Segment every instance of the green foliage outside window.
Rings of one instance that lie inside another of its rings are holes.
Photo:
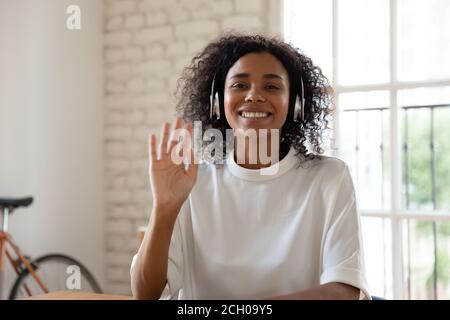
[[[407,111],[408,125],[407,141],[408,148],[407,153],[403,152],[403,162],[405,166],[404,177],[404,183],[408,180],[408,189],[403,193],[408,197],[408,209],[417,209],[445,211],[450,211],[450,107],[434,108],[434,131],[433,129],[435,155],[434,160],[435,167],[434,196],[435,205],[433,205],[433,185],[431,135],[431,114],[429,108],[417,109],[411,109]],[[450,221],[436,223],[436,238],[444,240],[438,242],[437,255],[437,282],[446,288],[450,282],[450,261],[448,244],[450,240]],[[415,226],[419,236],[426,237],[431,237],[433,233],[432,222],[428,221],[418,221]],[[426,284],[429,289],[434,287],[434,271],[427,277]]]

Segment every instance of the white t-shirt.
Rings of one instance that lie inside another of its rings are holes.
[[[236,164],[231,152],[224,166],[200,165],[196,184],[182,207],[175,225],[170,246],[167,276],[166,298],[193,299],[253,299],[293,293],[330,282],[341,282],[359,288],[363,294],[370,298],[365,278],[362,241],[353,185],[347,165],[341,160],[329,157],[300,164],[293,148],[279,163],[277,174],[261,174],[261,170],[246,169]]]

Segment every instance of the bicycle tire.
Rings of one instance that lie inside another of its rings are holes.
[[[92,288],[93,292],[98,293],[103,293],[102,289],[95,278],[89,270],[81,263],[77,260],[69,256],[61,254],[49,254],[40,257],[32,261],[31,263],[35,269],[33,270],[38,271],[40,267],[49,262],[60,262],[64,263],[68,265],[75,265],[79,267],[82,275]],[[32,277],[28,269],[24,268],[20,273],[17,278],[13,285],[9,295],[9,300],[13,300],[16,299],[20,288],[27,279],[27,277]]]

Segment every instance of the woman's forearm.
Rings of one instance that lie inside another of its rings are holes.
[[[289,294],[271,297],[264,299],[275,300],[358,300],[359,298],[360,291],[359,289],[347,284],[337,282],[333,282],[314,287],[306,290]]]
[[[131,287],[133,295],[135,299],[159,299],[164,289],[167,277],[168,253],[172,234],[178,211],[171,209],[163,209],[155,208],[152,212],[147,230],[139,250],[137,256],[131,275]],[[174,211],[169,213],[167,210]]]

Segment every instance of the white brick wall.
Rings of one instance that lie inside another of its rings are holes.
[[[130,294],[129,268],[132,256],[138,248],[137,235],[137,228],[147,223],[152,204],[150,185],[148,179],[148,135],[150,131],[159,134],[159,129],[162,122],[172,118],[175,111],[173,93],[182,69],[188,65],[191,58],[222,32],[234,29],[243,32],[280,32],[272,26],[279,11],[272,9],[277,6],[278,0],[104,0],[104,54],[105,90],[104,137],[105,149],[106,239],[105,237],[107,292],[121,294]]]

